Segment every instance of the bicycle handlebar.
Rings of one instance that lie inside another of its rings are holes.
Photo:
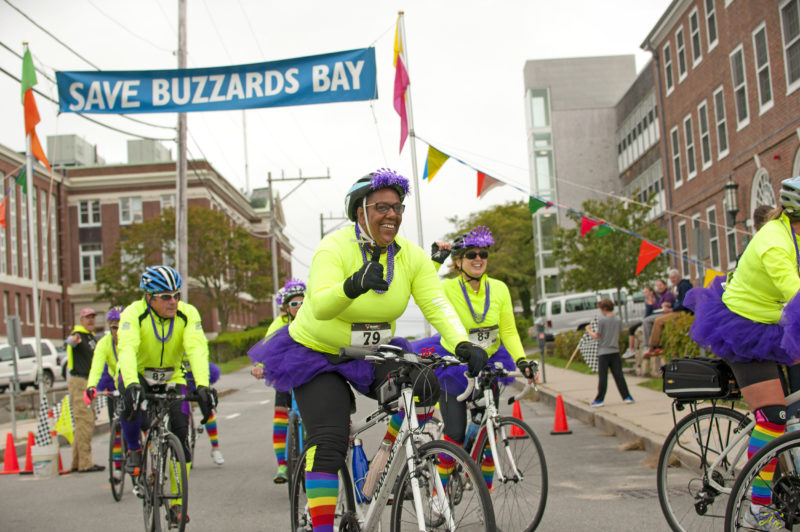
[[[466,371],[464,373],[468,383],[465,391],[457,396],[457,401],[462,402],[466,401],[471,396],[474,389],[476,380],[481,377],[480,375],[476,377],[469,377]],[[508,399],[508,403],[509,405],[521,399],[531,388],[531,382],[527,381],[520,392]],[[512,371],[502,370],[503,374],[502,377],[523,377],[522,373],[518,371]],[[498,369],[493,370],[494,371],[500,373]]]
[[[374,361],[396,361],[402,364],[424,364],[429,366],[452,365],[459,365],[463,363],[451,355],[441,356],[435,354],[429,355],[422,355],[415,353],[406,351],[400,347],[389,344],[383,344],[376,349],[372,349],[361,347],[343,347],[339,349],[339,356],[344,358]]]

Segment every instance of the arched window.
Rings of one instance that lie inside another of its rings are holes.
[[[753,181],[751,192],[750,211],[746,213],[748,218],[750,218],[755,208],[760,205],[776,206],[776,199],[769,175],[764,168],[759,168],[756,172]]]

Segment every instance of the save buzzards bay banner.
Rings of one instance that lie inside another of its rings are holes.
[[[145,71],[68,71],[56,73],[59,97],[60,112],[116,114],[210,111],[304,105],[377,99],[375,52],[373,47],[355,50],[252,64],[205,68]]]

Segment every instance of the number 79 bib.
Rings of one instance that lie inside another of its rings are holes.
[[[391,339],[391,326],[387,321],[380,323],[353,323],[351,326],[351,346],[358,347],[374,348],[377,349],[380,345],[388,343]]]

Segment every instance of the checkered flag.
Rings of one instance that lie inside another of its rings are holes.
[[[106,404],[107,396],[103,394],[101,394],[96,397],[95,406],[94,408],[96,416],[100,416],[101,413]]]
[[[47,399],[45,395],[42,395],[35,437],[35,442],[36,446],[45,446],[52,443],[50,419],[53,415],[49,408]]]
[[[597,373],[599,368],[598,363],[598,342],[587,333],[585,331],[577,347],[585,362],[593,372]],[[598,323],[598,319],[596,316],[589,325],[592,331],[597,332]]]

